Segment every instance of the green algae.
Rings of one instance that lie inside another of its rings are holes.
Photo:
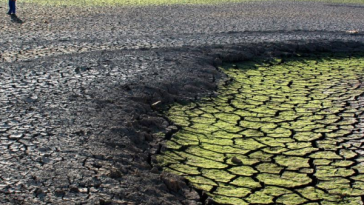
[[[289,205],[296,205],[301,204],[307,201],[307,200],[301,197],[297,194],[291,193],[293,194],[286,194],[279,197],[276,201],[278,203],[283,203]]]
[[[239,166],[237,167],[233,167],[227,170],[229,171],[229,172],[239,176],[251,176],[256,173],[258,172],[258,171],[249,166]]]
[[[183,105],[175,105],[168,111],[167,117],[181,128],[167,143],[168,150],[156,158],[166,171],[184,176],[195,188],[205,191],[216,203],[227,204],[361,204],[360,197],[364,197],[364,158],[361,154],[363,136],[359,129],[364,127],[359,122],[364,110],[358,100],[364,91],[360,86],[364,75],[364,55],[352,56],[334,56],[330,55],[280,60],[274,61],[270,64],[259,62],[249,62],[232,67],[228,66],[222,69],[232,80],[231,84],[220,86],[217,98],[207,98],[200,102]]]
[[[220,185],[216,190],[214,193],[214,194],[228,196],[232,197],[236,197],[240,198],[244,197],[250,193],[251,193],[251,190],[248,188],[239,187],[229,186]]]
[[[207,178],[212,179],[219,182],[228,182],[233,178],[236,176],[228,172],[223,170],[217,169],[203,169],[202,172],[202,176],[206,177]]]
[[[235,185],[241,187],[245,187],[253,189],[260,188],[261,186],[262,185],[258,182],[249,177],[239,177],[237,178],[231,182],[230,183],[230,184]]]

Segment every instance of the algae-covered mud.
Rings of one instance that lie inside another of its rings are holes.
[[[229,204],[362,204],[364,197],[364,139],[363,135],[364,105],[363,95],[364,55],[355,54],[350,56],[320,56],[279,60],[267,63],[251,62],[228,66],[221,69],[233,80],[219,87],[216,97],[208,98],[198,102],[186,105],[175,105],[168,112],[168,117],[180,128],[167,143],[168,148],[158,158],[165,171],[182,175],[196,188],[203,191],[216,203]]]

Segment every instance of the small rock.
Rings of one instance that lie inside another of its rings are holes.
[[[151,170],[152,173],[157,173],[155,174],[159,173],[159,171],[157,167],[153,167]]]
[[[121,178],[122,175],[121,174],[118,170],[112,170],[111,172],[110,170],[109,177],[111,178],[115,178],[113,179],[120,178]]]
[[[23,134],[16,133],[18,134],[13,134],[9,136],[9,139],[16,139],[14,140],[19,139],[23,137]]]
[[[216,204],[215,203],[215,201],[210,197],[209,196],[206,200],[206,205]]]
[[[153,141],[153,136],[150,134],[144,134],[145,140],[148,141]]]
[[[351,34],[358,34],[359,32],[359,30],[349,30],[347,31],[346,32],[346,33]]]
[[[39,188],[37,188],[34,192],[35,196],[39,198],[43,198],[45,194],[43,190]]]
[[[230,160],[234,163],[237,164],[242,164],[242,161],[235,156]]]
[[[161,101],[156,101],[158,102],[154,102],[151,106],[154,108],[158,107],[159,104],[160,106]]]
[[[79,188],[79,192],[82,193],[87,193],[88,191],[88,189],[86,188]]]
[[[100,205],[110,205],[113,203],[109,200],[100,199],[99,202]]]
[[[164,182],[168,188],[169,189],[176,192],[180,189],[180,186],[177,180],[175,179],[165,179]]]
[[[222,64],[222,60],[219,58],[215,58],[213,62],[213,65],[216,66],[221,66]]]
[[[56,190],[55,192],[55,196],[58,197],[63,197],[65,194],[66,193],[62,190]]]
[[[79,191],[80,190],[76,187],[70,187],[70,192],[73,193],[78,193]]]

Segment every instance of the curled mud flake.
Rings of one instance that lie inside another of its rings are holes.
[[[219,204],[226,204],[243,205],[248,205],[248,203],[241,199],[229,196],[224,196],[216,195],[213,197],[213,201]]]
[[[177,150],[181,148],[183,146],[173,141],[169,141],[165,143],[167,144],[166,145],[168,149],[176,149]]]
[[[192,117],[190,121],[193,123],[198,123],[210,125],[214,124],[216,121],[216,119],[214,118],[198,117]]]
[[[238,197],[239,198],[244,197],[251,193],[251,189],[247,188],[233,186],[231,185],[227,185],[219,184],[219,187],[212,193],[219,195],[234,197]]]
[[[227,166],[227,165],[220,162],[202,157],[197,156],[185,153],[181,153],[181,156],[185,156],[186,158],[186,164],[197,167],[206,168],[226,168]]]
[[[200,172],[197,167],[195,167],[183,164],[173,164],[169,166],[169,168],[174,170],[178,172],[190,175],[199,175],[200,173]]]
[[[323,200],[336,201],[340,198],[337,196],[333,196],[322,190],[311,186],[300,189],[298,189],[298,192],[304,197],[313,201],[325,199]]]
[[[310,158],[321,159],[341,159],[343,158],[335,153],[336,152],[330,151],[320,151],[310,155]]]
[[[264,193],[264,191],[259,191],[255,192],[248,197],[247,196],[246,200],[251,203],[262,204],[270,204],[274,203],[273,199],[275,198],[274,196]]]
[[[232,153],[239,154],[244,154],[249,152],[251,150],[245,150],[241,148],[236,145],[233,146],[235,147],[230,146],[226,146],[210,144],[205,143],[201,145],[200,146],[200,147],[205,149],[208,150],[218,153],[225,154],[223,153],[230,154],[234,154]]]
[[[214,114],[215,117],[223,121],[234,124],[234,126],[239,119],[240,121],[240,116],[239,116],[235,114],[219,113]]]
[[[291,149],[292,150],[297,149],[308,148],[312,147],[312,143],[308,142],[294,142],[290,143],[286,143],[287,148]]]
[[[268,185],[272,185],[281,186],[289,188],[306,185],[310,183],[311,183],[312,179],[307,176],[307,174],[285,171],[282,175],[276,174],[268,174],[266,173],[258,174],[257,179],[258,177],[259,181],[263,182]]]
[[[271,163],[261,163],[263,164],[259,164],[256,168],[260,173],[264,173],[279,174],[283,168],[284,167],[281,167],[275,164]]]
[[[209,106],[205,106],[201,108],[200,109],[205,112],[208,113],[212,114],[215,113],[219,113],[220,111],[212,106],[211,105]]]
[[[256,151],[252,153],[248,156],[253,159],[257,159],[262,162],[270,162],[272,157],[274,156],[271,154],[265,153],[262,151]]]
[[[254,129],[247,129],[239,133],[244,137],[263,137],[264,135],[264,133],[258,130]]]
[[[221,129],[220,128],[212,125],[199,123],[200,124],[194,124],[191,126],[190,127],[194,132],[202,134],[209,135],[212,133],[217,131]]]
[[[253,139],[249,138],[242,138],[240,139],[235,139],[235,144],[240,146],[240,148],[247,150],[256,150],[260,148],[267,146],[265,145],[260,143]]]
[[[202,169],[202,176],[206,177],[207,178],[211,179],[217,182],[229,182],[233,177],[234,179],[235,175],[233,175],[228,172],[223,170],[213,169]]]
[[[357,156],[358,154],[355,152],[351,150],[341,149],[340,152],[340,156],[341,156],[345,159],[351,159]]]
[[[182,146],[186,146],[199,145],[199,141],[197,137],[193,138],[195,137],[190,137],[179,135],[181,136],[174,136],[173,139],[174,142]]]
[[[235,126],[236,122],[234,121],[233,121],[230,123],[228,123],[224,121],[219,120],[219,121],[212,125],[215,126],[221,130],[223,130],[229,132],[235,133],[239,132],[243,130],[243,128]]]
[[[231,133],[221,130],[218,131],[213,133],[212,132],[211,138],[230,139],[241,138],[242,136],[241,134],[237,134]]]
[[[262,128],[261,131],[267,134],[268,137],[277,138],[287,138],[291,137],[292,133],[293,132],[289,129],[284,128],[280,127],[279,128],[273,129]]]
[[[339,160],[332,163],[332,165],[336,167],[348,167],[352,166],[355,162],[354,161],[346,160]]]
[[[324,181],[326,182],[320,182],[317,186],[320,188],[327,190],[329,194],[335,195],[339,197],[340,198],[339,201],[340,201],[347,196],[362,196],[363,190],[361,189],[357,189],[352,187],[351,188],[349,183],[340,183],[336,181],[332,181],[330,182]]]
[[[324,159],[314,159],[314,163],[316,166],[321,165],[328,165],[332,163],[332,160]]]
[[[254,105],[244,104],[243,101],[239,100],[232,100],[231,103],[232,106],[240,110],[235,111],[234,114],[236,114],[242,117],[246,117],[253,116],[251,117],[257,116],[257,113],[253,113],[245,110],[246,109],[253,108],[257,107]]]
[[[307,201],[307,200],[301,197],[297,194],[285,194],[281,196],[275,201],[278,203],[280,203],[288,205],[296,205],[301,204]]]
[[[261,186],[262,185],[258,182],[249,177],[239,177],[230,182],[230,184],[241,187],[245,187],[253,189],[260,188]]]
[[[308,162],[309,159],[301,157],[295,157],[278,155],[274,158],[276,162],[277,163],[282,166],[285,167],[286,167],[287,170],[297,170],[301,168],[305,168],[310,167],[309,163]]]
[[[230,173],[241,176],[251,176],[259,171],[256,170],[251,167],[247,166],[235,166],[237,167],[233,167],[227,170],[230,172]]]
[[[165,170],[163,171],[177,175],[179,175],[183,176],[184,175],[188,175],[182,172],[178,171],[177,171],[173,169],[171,169],[167,167],[163,169]]]
[[[283,154],[289,156],[304,156],[308,154],[312,153],[320,149],[316,148],[301,148],[303,149],[298,149],[284,152]]]
[[[201,190],[208,192],[210,192],[213,188],[214,186],[206,184],[204,184],[192,183],[193,186],[198,189]]]
[[[209,136],[211,137],[207,137],[203,136],[204,137],[199,137],[200,143],[207,143],[216,145],[227,146],[234,146],[234,143],[232,139],[228,139],[224,138],[223,139],[215,137]]]
[[[265,137],[259,137],[261,138],[256,138],[256,142],[257,141],[265,145],[272,147],[286,147],[286,143],[294,142],[294,140],[290,138],[281,138]]]
[[[343,147],[340,145],[336,145],[336,142],[335,141],[331,141],[325,140],[327,141],[323,141],[317,142],[318,149],[319,148],[320,148],[324,150],[328,150],[329,152],[329,150],[334,151],[339,149]]]
[[[355,189],[361,190],[364,191],[364,182],[360,181],[356,181],[356,183],[355,181],[352,187]]]
[[[315,171],[315,169],[311,168],[300,168],[299,171],[301,173],[313,174]]]
[[[241,121],[240,122],[240,127],[244,128],[255,129],[259,129],[263,127],[264,125],[262,123],[258,122],[254,122],[243,120]]]
[[[265,204],[269,204],[274,203],[273,199],[279,196],[292,193],[293,192],[288,189],[283,188],[279,187],[271,186],[268,185],[263,189],[255,192],[248,197],[247,196],[247,201],[252,202],[250,203]]]
[[[184,159],[177,155],[168,151],[168,152],[165,153],[166,156],[162,157],[163,156],[157,156],[158,165],[159,163],[162,166],[166,166],[170,164],[179,163],[180,163],[180,161],[184,160]]]
[[[356,181],[359,181],[364,182],[364,174],[361,174],[357,176],[353,176],[350,178]]]
[[[189,119],[188,117],[180,116],[174,116],[169,118],[174,122],[174,124],[179,126],[186,127],[190,125],[190,122],[188,121]]]
[[[200,156],[209,159],[214,160],[220,162],[224,162],[224,155],[220,153],[216,153],[216,152],[205,149],[199,146],[190,146],[184,151],[187,153],[191,154],[195,156]]]
[[[206,185],[217,186],[218,184],[212,180],[201,176],[186,176],[184,177],[190,181],[190,182],[202,185]]]
[[[272,154],[280,154],[288,150],[287,148],[281,147],[268,147],[261,150],[265,152],[265,153]]]

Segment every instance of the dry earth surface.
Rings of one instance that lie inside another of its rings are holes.
[[[207,199],[223,204],[288,204],[292,205],[303,204],[317,205],[322,204],[362,204],[364,200],[363,125],[364,112],[363,105],[364,100],[363,77],[364,62],[362,54],[330,54],[291,58],[285,58],[264,63],[257,61],[246,62],[242,64],[226,66],[223,70],[231,79],[219,87],[216,96],[185,105],[173,105],[167,114],[179,129],[165,145],[169,148],[156,158],[166,171],[181,175],[190,181],[193,186],[204,192]]]
[[[277,2],[255,2],[234,4],[189,6],[117,7],[90,7],[84,8],[35,6],[31,4],[19,4],[18,16],[22,20],[22,24],[16,22],[6,15],[6,5],[2,5],[0,23],[0,97],[1,101],[0,112],[0,204],[203,204],[198,193],[186,185],[184,180],[162,172],[158,166],[152,167],[154,156],[162,148],[161,143],[164,139],[158,132],[170,134],[176,130],[158,111],[171,102],[197,99],[214,91],[217,83],[224,75],[214,67],[224,61],[241,61],[259,56],[276,56],[323,51],[346,51],[363,50],[364,36],[362,32],[354,35],[345,32],[349,30],[363,30],[364,20],[363,6],[321,3]],[[158,106],[151,105],[160,100]]]

